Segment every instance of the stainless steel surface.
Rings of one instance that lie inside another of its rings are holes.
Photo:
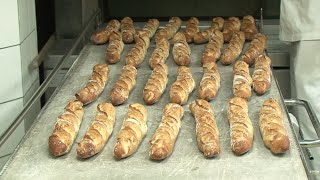
[[[93,103],[85,107],[85,113],[83,122],[75,143],[69,154],[58,158],[52,157],[48,151],[47,141],[53,129],[57,116],[61,114],[68,100],[74,98],[74,94],[86,84],[91,75],[93,66],[98,63],[105,63],[105,46],[86,45],[77,62],[72,68],[68,78],[40,115],[35,125],[25,138],[11,159],[6,170],[3,175],[3,179],[56,179],[62,177],[66,179],[196,179],[296,179],[308,179],[301,159],[297,142],[287,116],[285,116],[285,126],[288,132],[290,141],[290,151],[282,155],[273,155],[264,145],[259,130],[259,111],[264,100],[271,97],[280,101],[285,115],[285,108],[274,77],[269,92],[262,96],[258,96],[254,93],[249,102],[249,115],[254,127],[254,142],[252,150],[243,156],[237,156],[232,153],[230,146],[229,126],[227,116],[228,100],[233,97],[232,92],[232,83],[233,79],[232,66],[223,66],[218,62],[221,79],[221,88],[217,96],[211,103],[214,108],[216,119],[220,133],[220,140],[222,151],[219,157],[212,159],[205,158],[198,149],[195,132],[195,123],[187,105],[184,106],[185,112],[180,133],[177,140],[173,154],[165,160],[159,162],[151,161],[148,157],[149,141],[157,128],[160,122],[164,105],[169,102],[169,91],[171,84],[176,80],[177,66],[173,61],[172,53],[167,60],[169,70],[169,81],[165,92],[160,101],[152,106],[146,106],[148,113],[148,131],[137,152],[130,157],[122,160],[116,160],[113,156],[113,147],[116,141],[116,137],[128,108],[128,104],[137,102],[144,104],[142,97],[142,90],[151,73],[148,64],[148,60],[155,46],[152,42],[142,66],[138,70],[138,76],[137,83],[129,98],[128,103],[116,107],[117,114],[114,132],[101,153],[87,160],[79,160],[76,156],[76,145],[81,139],[92,120],[98,103],[110,100],[108,94],[119,76],[121,68],[124,64],[124,57],[133,45],[126,45],[120,62],[114,65],[110,65],[109,81],[102,95]],[[192,62],[191,69],[197,86],[191,95],[187,104],[191,103],[197,97],[198,86],[202,76],[202,70],[200,60],[205,45],[190,45],[192,50]]]

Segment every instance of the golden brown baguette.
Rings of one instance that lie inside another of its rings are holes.
[[[163,38],[159,40],[158,41],[156,44],[156,48],[151,55],[150,59],[149,60],[149,66],[152,68],[150,69],[154,69],[157,65],[162,63],[163,64],[165,63],[169,55],[170,44],[168,40],[164,38]]]
[[[120,30],[121,28],[122,39],[124,43],[132,43],[134,40],[135,29],[133,24],[133,20],[129,17],[124,17],[121,21],[121,25]]]
[[[191,17],[187,22],[186,29],[184,33],[185,37],[186,37],[186,41],[189,43],[192,43],[193,42],[193,38],[196,33],[199,32],[199,20],[195,17]]]
[[[116,111],[114,107],[111,103],[102,103],[97,106],[97,112],[96,112],[94,120],[88,129],[86,133],[79,144],[78,143],[77,152],[77,156],[81,158],[88,158],[98,153],[102,150],[113,131],[114,124],[115,120]]]
[[[290,144],[288,136],[286,130],[284,126],[282,110],[278,102],[274,99],[270,98],[264,102],[260,111],[260,115],[259,122],[260,130],[265,146],[269,148],[272,152],[276,154],[285,153],[289,148]]]
[[[233,68],[234,77],[233,82],[233,92],[234,96],[239,97],[246,99],[249,99],[251,95],[251,91],[252,79],[250,76],[249,71],[249,65],[242,61],[237,61],[239,62],[236,62]]]
[[[195,119],[196,123],[196,131],[197,137],[198,147],[203,154],[207,157],[212,157],[216,156],[220,153],[219,132],[214,116],[214,112],[213,109],[208,102],[202,99],[196,99],[194,102],[189,105],[189,109],[190,109]]]
[[[203,73],[204,73],[200,83],[199,90],[199,98],[207,101],[211,101],[217,94],[220,87],[220,75],[218,71],[218,67],[216,63],[212,62],[209,62],[203,65]]]
[[[209,41],[202,55],[201,62],[203,64],[205,64],[209,62],[216,62],[219,58],[221,54],[221,49],[223,46],[224,41],[223,39],[223,35],[219,30],[215,30],[214,33],[212,33]]]
[[[79,92],[75,94],[76,98],[81,101],[84,105],[86,105],[96,100],[100,94],[101,94],[104,89],[108,79],[109,69],[107,64],[98,64],[94,66],[91,78],[90,79],[84,88],[82,88]]]
[[[197,32],[194,36],[194,38],[193,40],[195,44],[200,44],[207,43],[212,35],[217,30],[219,30],[223,28],[223,22],[224,22],[223,18],[219,17],[215,17],[217,18],[213,18],[211,26],[207,29],[206,30]]]
[[[174,38],[173,37],[179,29],[181,25],[182,22],[180,18],[178,17],[171,17],[168,24],[166,24],[164,28],[160,29],[156,34],[155,36],[155,40],[157,43],[160,39],[164,38],[168,40],[172,38]]]
[[[173,103],[169,103],[164,107],[163,112],[162,120],[151,141],[150,142],[150,148],[149,155],[150,159],[156,160],[160,160],[164,159],[170,155],[173,151],[177,136],[178,136],[181,125],[181,120],[184,114],[184,110],[183,109],[180,105]]]
[[[147,32],[148,37],[151,39],[154,35],[156,31],[159,26],[159,21],[156,19],[149,19],[147,23],[145,25],[142,30]]]
[[[217,26],[218,30],[221,31],[222,31],[222,30],[224,26],[224,19],[221,17],[216,17],[212,19],[212,25],[210,26]]]
[[[174,44],[173,47],[172,52],[174,59],[175,63],[180,66],[189,66],[191,62],[191,50],[186,40],[185,35],[181,32],[177,32],[179,33],[176,33],[173,39]]]
[[[250,65],[254,64],[254,60],[260,55],[264,53],[266,47],[267,41],[267,37],[263,34],[258,33],[258,34],[255,35],[253,40],[251,41],[250,45],[246,51],[242,56],[241,59]]]
[[[128,111],[124,120],[121,128],[117,136],[117,142],[114,148],[114,156],[118,158],[119,159],[127,157],[131,155],[136,151],[140,144],[147,131],[147,113],[146,109],[143,105],[136,103],[130,105]]]
[[[234,31],[239,31],[240,29],[241,23],[239,19],[240,18],[234,17],[230,17],[225,21],[223,30],[224,42],[229,42],[231,39],[233,35]]]
[[[144,88],[143,93],[143,97],[146,104],[150,105],[156,103],[161,97],[166,87],[168,80],[168,68],[166,64],[158,64],[153,70],[151,75],[148,80]]]
[[[257,28],[255,24],[255,20],[253,16],[247,15],[248,16],[244,16],[242,21],[241,30],[242,31],[244,32],[246,40],[251,41],[253,38],[258,32]]]
[[[116,63],[120,61],[122,50],[123,52],[124,44],[122,40],[122,37],[119,31],[111,33],[109,40],[109,44],[106,51],[106,61],[111,64],[112,64]]]
[[[240,55],[242,51],[244,43],[245,43],[245,37],[243,32],[241,31],[234,31],[233,35],[230,41],[227,49],[225,49],[225,50],[221,56],[220,60],[223,65],[228,65],[234,62]]]
[[[260,55],[260,56],[256,58],[255,63],[255,68],[253,74],[253,86],[254,90],[258,95],[262,95],[263,94],[270,89],[271,83],[271,77],[272,75],[270,65],[271,67],[271,60],[268,56],[264,55]]]
[[[147,52],[148,46],[149,48],[150,40],[148,34],[146,31],[140,31],[136,33],[135,38],[135,44],[134,46],[125,57],[126,63],[126,65],[131,65],[135,67],[136,68],[140,67],[140,65],[143,61]]]
[[[136,83],[137,71],[135,67],[130,65],[125,65],[123,68],[120,76],[116,83],[112,89],[110,93],[110,98],[113,105],[120,105],[126,102],[128,98],[130,93],[134,87]]]
[[[247,152],[252,148],[253,140],[253,127],[250,119],[248,115],[248,105],[246,100],[242,98],[236,97],[233,98],[229,100],[228,117],[230,127],[231,147],[233,152],[237,155],[241,155]]]
[[[114,19],[110,20],[105,28],[101,30],[99,30],[93,33],[93,35],[91,37],[91,41],[96,44],[103,44],[107,43],[112,32],[117,31],[119,31],[120,27],[120,22],[117,20]]]
[[[184,66],[179,66],[178,68],[178,72],[177,79],[172,85],[170,91],[170,102],[175,103],[182,105],[186,103],[188,99],[190,93],[194,90],[195,86],[195,82],[192,76],[191,70],[188,67]]]
[[[49,138],[48,143],[49,147],[49,151],[55,156],[60,156],[65,154],[69,152],[74,141],[78,133],[83,117],[84,111],[82,102],[77,100],[70,100],[64,110],[64,113],[58,117],[52,134]]]

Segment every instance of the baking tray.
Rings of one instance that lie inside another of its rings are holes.
[[[24,138],[8,162],[2,175],[2,179],[117,179],[238,179],[285,179],[296,180],[308,179],[300,155],[298,145],[284,109],[284,104],[273,76],[270,91],[262,96],[258,96],[253,92],[249,102],[249,115],[254,127],[254,140],[252,150],[241,156],[234,155],[230,146],[229,126],[227,116],[228,100],[233,97],[232,90],[233,75],[232,66],[223,66],[218,62],[219,71],[221,76],[221,87],[216,98],[209,103],[214,107],[215,117],[220,133],[221,155],[215,158],[205,158],[202,153],[198,150],[195,129],[195,122],[188,106],[197,96],[199,84],[203,74],[200,61],[205,45],[190,45],[192,52],[191,56],[192,60],[190,68],[197,86],[190,96],[188,102],[184,107],[185,112],[180,132],[172,155],[163,161],[151,161],[148,156],[149,148],[149,143],[161,120],[163,106],[169,102],[169,90],[171,85],[176,79],[178,66],[174,62],[171,52],[166,63],[169,68],[169,79],[166,90],[159,102],[151,106],[146,106],[148,113],[148,131],[136,153],[126,159],[118,160],[113,157],[113,148],[116,142],[116,137],[130,103],[144,103],[142,97],[142,91],[152,71],[148,65],[148,61],[156,45],[152,40],[144,61],[138,70],[137,83],[129,98],[127,103],[116,107],[116,120],[114,130],[103,151],[90,159],[84,160],[76,158],[76,148],[92,120],[98,104],[105,101],[110,102],[109,93],[119,76],[125,62],[124,58],[133,45],[125,45],[120,62],[110,66],[109,80],[104,91],[96,101],[86,106],[83,122],[76,140],[69,154],[56,158],[49,153],[47,144],[48,138],[52,132],[56,119],[63,111],[64,107],[70,99],[74,99],[74,94],[86,84],[91,75],[93,66],[98,63],[105,63],[105,53],[106,45],[97,46],[90,44],[85,46],[64,82],[39,115],[33,127]],[[281,104],[283,110],[285,126],[288,132],[290,141],[290,150],[282,155],[274,155],[264,146],[259,129],[259,111],[264,100],[272,97],[277,99]],[[244,50],[249,46],[246,42]]]

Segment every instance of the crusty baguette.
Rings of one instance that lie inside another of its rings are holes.
[[[143,91],[143,97],[146,104],[150,105],[156,103],[161,97],[166,87],[168,80],[168,69],[167,65],[162,63],[163,64],[158,64],[153,70],[151,75],[146,84]]]
[[[130,93],[134,87],[136,83],[137,73],[137,71],[135,67],[130,65],[125,65],[123,68],[120,76],[116,83],[112,89],[110,93],[110,98],[113,105],[118,105],[122,104],[126,102],[128,98]]]
[[[189,66],[191,62],[191,50],[186,40],[185,35],[181,32],[177,32],[179,33],[176,33],[173,39],[174,44],[173,47],[172,52],[174,59],[175,63],[180,66]]]
[[[196,33],[199,32],[199,20],[195,17],[191,17],[187,22],[186,29],[184,33],[185,37],[186,37],[186,41],[189,43],[192,43],[193,42],[193,38]]]
[[[271,68],[271,60],[268,56],[264,55],[260,55],[260,56],[256,58],[255,62],[255,66],[252,79],[253,79],[253,88],[255,92],[259,95],[261,95],[263,94],[270,89],[271,83],[271,75],[272,77]]]
[[[237,61],[239,62],[236,62],[233,68],[234,77],[233,82],[233,92],[234,96],[239,97],[246,99],[249,99],[251,96],[251,92],[252,78],[250,77],[249,70],[249,65],[242,61]]]
[[[165,63],[169,55],[170,44],[168,40],[164,38],[161,39],[157,41],[159,42],[156,43],[156,47],[151,56],[149,60],[149,66],[152,68],[150,69],[154,69],[157,65],[162,63],[163,64]]]
[[[150,148],[149,155],[150,159],[156,160],[160,160],[164,159],[170,155],[173,151],[174,147],[181,125],[181,120],[184,114],[184,110],[183,109],[180,105],[173,103],[169,103],[164,107],[163,112],[162,120],[151,141],[150,142]]]
[[[126,63],[126,65],[131,65],[135,67],[136,68],[140,67],[140,65],[143,61],[147,52],[148,46],[149,48],[150,40],[148,34],[146,31],[140,30],[142,31],[138,31],[135,36],[135,44],[134,46],[125,57]]]
[[[115,120],[116,111],[114,107],[111,103],[102,103],[97,106],[97,112],[96,112],[94,120],[88,129],[86,133],[79,144],[78,143],[77,152],[78,157],[83,158],[88,158],[100,152],[103,148],[113,131],[114,124]]]
[[[253,16],[247,15],[248,16],[244,16],[242,22],[241,27],[241,31],[243,31],[245,35],[246,40],[251,41],[258,32],[257,28],[255,24],[255,20]]]
[[[77,99],[81,101],[84,105],[86,105],[96,100],[100,94],[101,94],[104,89],[108,79],[109,69],[107,64],[98,64],[94,66],[91,78],[90,79],[84,88],[83,88],[75,95]]]
[[[266,147],[268,147],[272,152],[276,154],[285,153],[289,148],[290,144],[288,136],[286,130],[284,126],[282,110],[278,102],[274,99],[270,98],[265,101],[264,102],[260,111],[259,123],[261,135],[262,135],[263,141]]]
[[[160,39],[164,38],[168,40],[172,38],[174,38],[173,37],[179,29],[182,23],[181,19],[178,17],[171,17],[168,24],[166,24],[164,28],[160,29],[156,34],[155,36],[155,40],[157,43]]]
[[[225,50],[221,56],[220,60],[223,65],[228,65],[234,62],[240,55],[242,51],[245,41],[245,37],[243,32],[241,31],[234,31],[233,35],[230,41],[229,42],[228,48],[226,49]]]
[[[149,38],[151,39],[154,35],[156,31],[159,26],[159,21],[156,19],[149,19],[147,23],[145,25],[142,30],[146,31]]]
[[[178,68],[178,72],[177,79],[172,85],[170,89],[170,102],[175,103],[182,105],[186,103],[188,99],[190,93],[194,90],[195,86],[195,82],[192,76],[191,70],[188,67],[184,66],[179,66]]]
[[[222,30],[224,26],[224,19],[221,17],[216,17],[212,19],[212,25],[210,26],[217,26],[219,31],[223,31]]]
[[[216,30],[219,30],[223,28],[223,22],[224,22],[223,18],[219,17],[215,17],[217,18],[213,18],[211,26],[207,29],[206,30],[197,32],[194,36],[194,38],[193,40],[195,44],[200,44],[207,43],[212,35]]]
[[[245,53],[242,55],[241,59],[250,65],[254,64],[254,60],[260,55],[264,53],[266,46],[267,41],[267,37],[263,34],[257,33],[254,37]]]
[[[203,64],[210,62],[216,62],[219,58],[221,54],[221,49],[223,46],[224,41],[223,39],[223,35],[219,30],[215,30],[211,35],[210,39],[202,55],[201,62]]]
[[[246,100],[242,98],[236,97],[233,98],[229,100],[228,117],[230,127],[231,147],[233,152],[237,155],[241,155],[247,152],[252,148],[253,140],[253,127],[250,119],[248,115],[248,105]]]
[[[74,141],[78,133],[83,117],[84,111],[82,102],[78,100],[70,100],[64,110],[64,113],[58,117],[52,134],[49,138],[48,143],[49,147],[49,151],[55,156],[60,156],[65,154],[69,152]]]
[[[214,116],[214,112],[213,109],[208,102],[202,99],[196,99],[194,102],[189,105],[189,109],[190,109],[195,119],[196,123],[196,131],[197,137],[198,147],[203,154],[207,157],[212,157],[216,156],[220,153],[219,132]]]
[[[117,136],[117,142],[114,148],[114,156],[118,158],[119,159],[127,157],[131,155],[136,151],[140,144],[147,131],[147,113],[146,109],[143,105],[136,103],[135,104],[131,104],[128,109],[128,111],[124,120],[121,128]]]
[[[114,19],[110,20],[105,28],[101,30],[99,30],[93,33],[93,35],[91,37],[91,41],[96,44],[103,44],[107,43],[112,32],[117,31],[119,31],[120,27],[120,22],[117,20]]]
[[[122,39],[124,43],[132,43],[134,40],[135,29],[133,24],[133,20],[129,17],[124,17],[121,21],[121,25],[120,30],[121,28]]]
[[[120,61],[122,50],[123,52],[124,44],[122,40],[122,37],[119,31],[111,33],[109,40],[109,44],[106,51],[106,61],[111,64],[112,64],[116,63]]]
[[[233,35],[234,31],[239,31],[240,29],[241,23],[239,19],[240,18],[234,17],[230,17],[225,21],[223,31],[224,38],[224,42],[229,42],[231,39]]]
[[[199,98],[207,101],[211,101],[217,94],[220,87],[220,75],[218,71],[218,67],[216,63],[212,62],[209,62],[203,65],[203,76],[200,83],[199,90]]]

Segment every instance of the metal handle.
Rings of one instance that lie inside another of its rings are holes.
[[[285,99],[284,101],[287,107],[288,106],[302,106],[305,108],[308,115],[315,131],[319,139],[311,140],[300,140],[299,143],[302,147],[310,148],[315,147],[320,147],[320,123],[310,104],[307,101],[299,99]]]

